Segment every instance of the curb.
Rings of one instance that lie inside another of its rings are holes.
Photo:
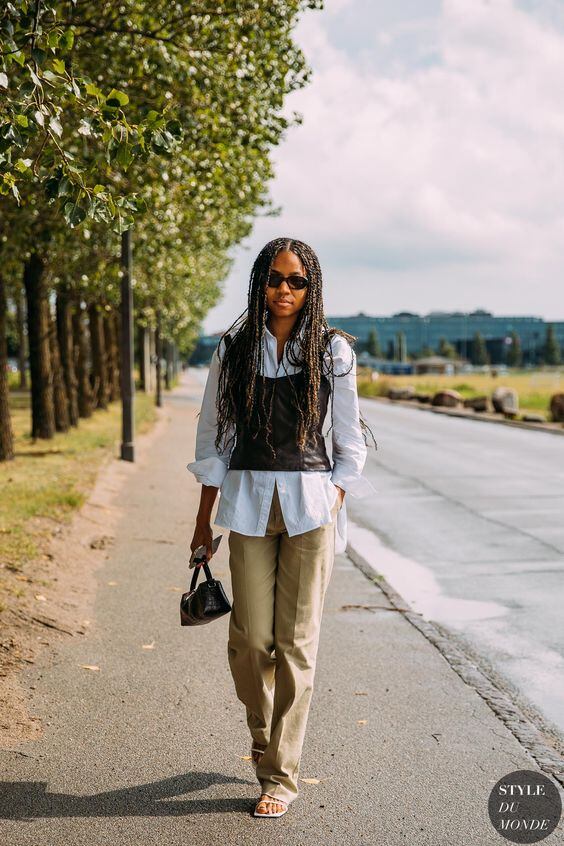
[[[460,677],[482,697],[494,713],[507,727],[545,773],[553,777],[564,788],[564,759],[551,747],[545,741],[540,731],[511,700],[508,695],[493,683],[468,657],[464,652],[438,624],[423,619],[421,614],[410,609],[408,603],[368,561],[348,543],[345,553],[356,567],[371,581],[379,587],[395,609],[399,612],[435,646]]]
[[[546,432],[550,434],[559,435],[564,435],[564,426],[557,428],[559,424],[553,423],[538,423],[523,421],[506,419],[502,417],[490,416],[486,416],[481,412],[466,411],[436,406],[411,400],[393,400],[386,397],[372,396],[366,396],[359,393],[359,398],[366,400],[373,400],[390,404],[413,408],[421,411],[425,411],[453,417],[509,426],[519,428]]]

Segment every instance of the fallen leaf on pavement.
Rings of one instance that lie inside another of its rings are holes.
[[[47,601],[46,597],[44,595],[40,594],[36,594],[35,597],[36,600],[41,601]]]
[[[357,720],[357,724],[360,725],[362,725],[367,724],[368,720],[364,719],[360,719],[362,720]]]
[[[241,760],[245,760],[248,761],[252,760],[252,756],[239,756]]]
[[[86,669],[94,671],[98,671],[100,670],[99,666],[95,665],[90,665],[86,664],[84,665],[80,665],[80,667]]]
[[[310,784],[318,784],[328,780],[331,777],[327,777],[322,779],[314,778],[300,778],[301,781]]]

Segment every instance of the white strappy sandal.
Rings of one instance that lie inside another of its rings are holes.
[[[266,799],[260,798],[256,804],[254,812],[254,817],[277,818],[285,814],[288,810],[288,803],[281,800],[266,793],[261,794],[261,796],[265,796],[274,802],[283,806],[283,810],[273,813],[261,813],[256,810],[261,804],[266,805],[269,801]]]

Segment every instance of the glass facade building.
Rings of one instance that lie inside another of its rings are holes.
[[[437,350],[442,337],[453,345],[461,358],[470,358],[473,335],[478,332],[483,336],[492,363],[505,363],[511,332],[516,332],[520,339],[524,363],[535,363],[538,359],[545,341],[548,323],[539,317],[519,316],[495,316],[488,311],[478,310],[470,313],[458,312],[431,312],[425,316],[407,312],[400,312],[388,317],[371,316],[361,312],[352,316],[327,316],[328,324],[348,331],[357,338],[357,350],[365,349],[371,329],[376,330],[382,351],[385,355],[390,344],[394,344],[397,334],[402,332],[405,336],[408,355],[417,356],[426,347]],[[564,353],[564,321],[554,321],[551,325]]]
[[[427,347],[436,352],[442,337],[453,345],[459,357],[463,359],[471,359],[472,339],[477,331],[484,339],[491,363],[497,364],[506,363],[510,336],[513,331],[519,336],[524,364],[535,364],[540,361],[549,323],[538,317],[530,316],[496,316],[484,310],[477,310],[469,313],[436,311],[423,315],[407,312],[400,312],[390,316],[372,316],[363,312],[350,316],[327,316],[328,325],[343,329],[356,337],[356,348],[358,352],[365,351],[371,329],[376,330],[382,353],[385,357],[392,346],[396,350],[398,333],[404,333],[407,356],[418,357]],[[190,361],[194,364],[207,364],[220,336],[220,332],[213,335],[201,336]],[[552,325],[564,359],[564,321],[553,321]]]

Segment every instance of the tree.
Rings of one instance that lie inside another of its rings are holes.
[[[100,74],[88,74],[84,59],[92,50],[92,44],[85,36],[95,11],[94,3],[57,0],[37,0],[33,3],[20,1],[4,5],[0,31],[0,85],[3,95],[0,101],[0,194],[11,195],[19,205],[30,185],[42,192],[50,202],[56,203],[69,225],[77,226],[88,216],[95,220],[115,220],[120,232],[131,210],[137,208],[137,198],[120,189],[117,183],[109,184],[104,171],[124,171],[135,158],[146,160],[164,150],[173,150],[183,133],[178,121],[166,121],[164,111],[142,110],[143,103],[131,103],[128,94],[118,89],[128,76],[118,77],[119,70],[126,71],[125,62],[113,63]],[[112,47],[109,29],[110,4],[102,2],[96,23],[103,26],[110,51]],[[129,73],[142,64],[142,58],[130,51]],[[132,4],[132,15],[149,5],[138,1]],[[118,88],[105,82],[111,76]]]
[[[561,360],[561,352],[559,343],[554,332],[554,326],[550,323],[547,327],[543,351],[543,355],[544,363],[548,365],[558,365]]]
[[[476,331],[474,334],[471,346],[471,362],[475,365],[484,365],[489,363],[489,356],[484,338],[480,332]]]
[[[367,350],[370,355],[376,358],[381,358],[382,354],[378,334],[376,329],[372,328],[369,333],[368,337],[367,346]]]
[[[44,423],[52,418],[56,428],[64,424],[65,405],[72,425],[117,392],[118,366],[115,314],[119,304],[119,246],[115,234],[135,225],[135,302],[140,323],[154,330],[159,312],[163,342],[188,351],[195,342],[201,321],[220,296],[220,285],[233,263],[228,251],[250,233],[257,211],[275,215],[266,187],[273,174],[270,152],[300,115],[284,116],[284,96],[307,83],[310,71],[292,35],[300,11],[322,7],[320,0],[252,0],[244,5],[235,0],[188,9],[181,0],[131,0],[124,9],[107,0],[41,0],[32,6],[23,2],[7,3],[0,32],[0,229],[22,266],[29,300],[36,288],[40,308],[27,313],[32,372],[32,432],[50,438],[54,428]],[[56,294],[56,334],[48,307]],[[94,363],[94,384],[90,385],[89,360]]]
[[[16,307],[17,346],[18,357],[19,385],[20,390],[27,390],[27,372],[26,365],[27,361],[26,346],[24,303],[22,293],[19,289],[15,295]]]
[[[396,334],[396,357],[398,361],[403,362],[407,362],[407,346],[405,333],[402,331],[398,331]]]
[[[61,285],[57,291],[56,304],[56,314],[57,336],[62,369],[66,390],[66,395],[68,407],[69,422],[71,426],[77,426],[79,421],[78,394],[78,384],[76,375],[72,323],[72,303],[70,286]]]
[[[7,349],[6,340],[6,293],[4,279],[0,268],[0,461],[10,460],[14,458],[13,436],[8,401]]]
[[[445,337],[441,337],[439,341],[438,350],[438,355],[451,359],[456,358],[456,351],[454,347]]]
[[[522,365],[522,359],[523,361],[521,341],[519,335],[514,329],[510,334],[510,342],[508,345],[506,358],[508,366],[514,367],[518,367]]]

